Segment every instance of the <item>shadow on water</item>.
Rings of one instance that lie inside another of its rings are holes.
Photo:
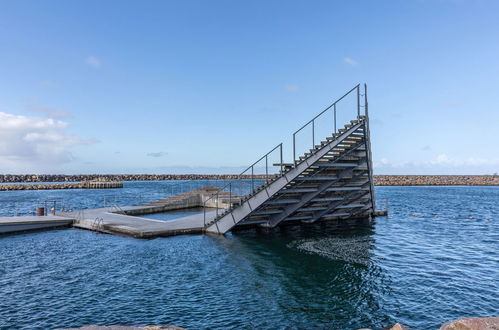
[[[374,224],[367,221],[351,221],[325,222],[302,226],[284,226],[271,231],[263,229],[251,229],[234,232],[226,238],[212,237],[230,256],[231,260],[238,260],[238,269],[245,268],[247,273],[252,273],[251,284],[246,282],[248,292],[258,292],[275,302],[274,308],[293,318],[296,326],[341,328],[382,327],[390,323],[391,319],[381,312],[380,291],[386,290],[388,279],[373,259],[374,255],[371,251],[375,248],[374,231]],[[266,326],[258,322],[252,325]]]

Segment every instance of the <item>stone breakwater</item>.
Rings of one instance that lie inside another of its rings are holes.
[[[89,182],[63,183],[37,184],[18,184],[0,185],[0,191],[26,190],[42,190],[65,189],[100,189],[119,188],[123,188],[123,182],[113,181],[108,182],[106,181],[91,181]]]
[[[476,186],[499,186],[499,175],[375,175],[374,177],[375,185],[380,186],[451,186],[455,185]]]
[[[238,175],[226,174],[215,175],[187,174],[108,174],[104,175],[98,174],[74,175],[50,175],[52,174],[36,175],[32,174],[18,175],[5,174],[0,176],[0,182],[8,183],[21,182],[79,182],[95,180],[108,181],[148,181],[171,180],[227,180],[240,178]],[[499,186],[499,175],[374,175],[375,183],[378,186],[411,186],[434,185],[466,185],[489,186]],[[257,179],[264,179],[266,175],[255,175]],[[44,188],[47,189],[70,189],[69,186],[66,188]],[[242,176],[242,178],[250,179],[252,177],[248,176]]]
[[[219,174],[221,175],[211,174],[204,175],[200,174],[92,174],[72,175],[44,174],[40,175],[32,174],[23,174],[19,175],[7,174],[0,174],[0,183],[29,182],[75,182],[95,180],[112,181],[151,181],[174,180],[225,180],[241,178],[250,179],[251,175],[244,175],[242,176],[230,174]],[[255,175],[255,179],[265,179],[265,175]]]

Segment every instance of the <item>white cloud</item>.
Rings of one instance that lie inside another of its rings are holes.
[[[0,112],[0,172],[6,173],[7,172],[17,173],[35,171],[33,172],[45,171],[57,168],[60,165],[69,162],[73,159],[72,152],[73,147],[84,144],[95,143],[95,140],[85,139],[78,136],[66,134],[65,130],[68,126],[67,122],[50,118],[44,118],[16,115],[3,112]]]
[[[295,93],[299,91],[300,89],[300,87],[298,85],[294,84],[289,84],[285,86],[285,88],[288,92]]]
[[[85,63],[89,66],[96,69],[101,67],[102,65],[102,61],[98,58],[94,56],[89,56],[85,59]]]
[[[360,63],[355,60],[349,57],[345,57],[344,59],[343,57],[343,62],[352,66],[353,67],[358,67]]]

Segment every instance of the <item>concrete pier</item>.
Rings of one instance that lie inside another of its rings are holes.
[[[51,229],[55,228],[68,227],[72,226],[74,219],[69,217],[57,216],[18,216],[14,217],[0,217],[0,234],[28,231],[46,229]]]
[[[206,187],[155,201],[145,205],[120,207],[116,206],[60,213],[55,216],[34,216],[0,217],[0,234],[16,232],[64,227],[72,227],[105,233],[129,236],[139,238],[149,238],[185,234],[199,234],[204,232],[205,223],[213,220],[217,214],[217,208],[227,208],[229,204],[239,201],[239,197],[230,195],[213,187]],[[197,207],[201,207],[205,205],[210,208],[205,212],[167,221],[142,218],[136,215],[157,213]],[[211,198],[217,193],[217,198]]]
[[[63,214],[74,219],[73,227],[111,234],[116,234],[140,238],[150,238],[162,236],[169,236],[183,234],[199,234],[204,232],[205,223],[213,220],[218,215],[217,208],[227,208],[229,204],[237,202],[239,197],[231,196],[227,193],[220,193],[218,188],[206,187],[165,198],[141,206],[110,207],[76,211]],[[138,217],[141,215],[201,207],[206,204],[211,210],[201,213],[166,221]],[[218,192],[218,200],[211,197]]]

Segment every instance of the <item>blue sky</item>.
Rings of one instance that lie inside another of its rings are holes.
[[[491,174],[499,171],[499,1],[421,0],[417,1],[72,1],[0,1],[0,173],[210,173],[236,172],[282,141],[285,159],[291,159],[291,133],[358,82],[368,83],[375,172],[379,174]]]

